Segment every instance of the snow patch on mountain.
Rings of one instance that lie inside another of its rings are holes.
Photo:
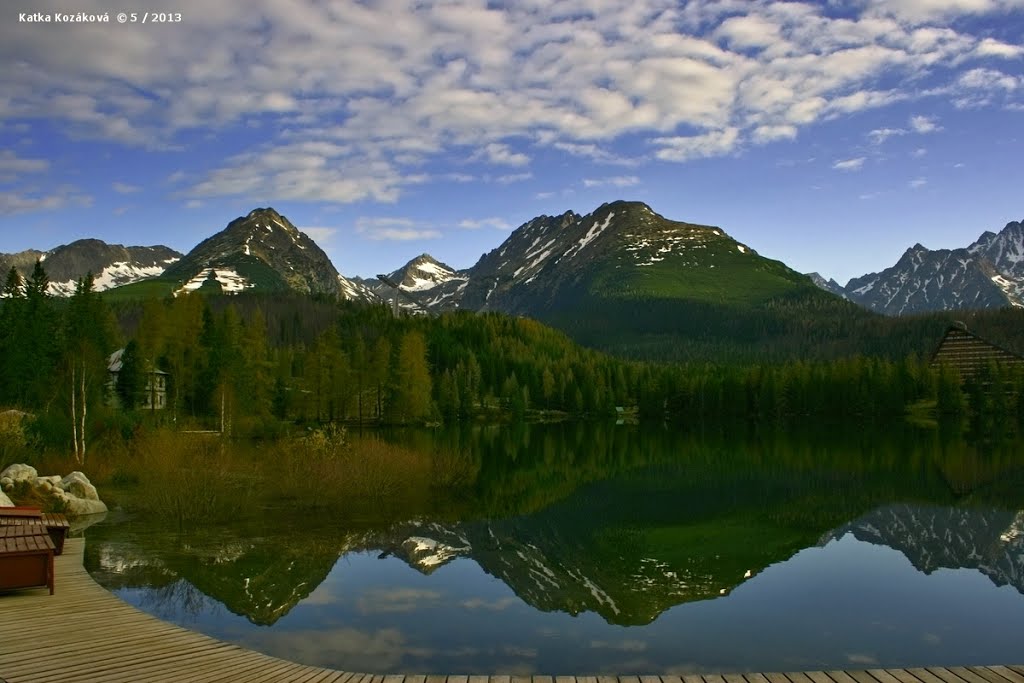
[[[612,220],[615,216],[615,212],[609,212],[602,223],[599,224],[595,221],[591,227],[580,241],[566,252],[563,258],[570,259],[581,252],[584,248],[592,242],[610,225]]]
[[[233,268],[222,267],[214,268],[204,268],[189,280],[180,288],[172,293],[175,297],[182,293],[186,293],[198,290],[211,278],[219,284],[223,293],[234,294],[255,286],[248,279],[242,276]]]
[[[157,276],[163,273],[167,266],[176,262],[178,258],[166,259],[162,264],[143,266],[123,261],[112,263],[94,276],[93,285],[94,291],[100,292]],[[48,293],[53,296],[68,297],[73,295],[77,286],[77,280],[72,279],[61,282],[50,282],[47,289]]]

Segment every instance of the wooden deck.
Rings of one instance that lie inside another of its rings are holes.
[[[1024,666],[1004,666],[750,674],[687,676],[426,676],[367,674],[337,671],[302,665],[271,657],[169,624],[130,606],[94,582],[82,566],[84,539],[68,539],[64,554],[56,560],[56,594],[51,597],[44,588],[0,594],[0,680],[9,683],[70,683],[77,680],[119,683],[170,681],[185,682],[242,681],[256,683],[729,683],[1024,683]]]

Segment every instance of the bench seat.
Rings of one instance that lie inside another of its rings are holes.
[[[0,507],[0,526],[42,525],[51,538],[55,548],[55,555],[61,555],[66,537],[70,528],[69,522],[63,514],[55,513],[43,513],[40,509],[32,507]]]
[[[54,555],[55,547],[48,533],[43,532],[41,526],[26,525],[0,526],[0,590],[9,590],[39,587],[48,587],[51,596],[54,592]]]

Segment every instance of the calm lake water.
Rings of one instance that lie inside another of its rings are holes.
[[[1020,663],[1024,649],[1024,455],[1021,442],[973,443],[960,435],[900,427],[878,430],[825,428],[763,434],[731,427],[688,433],[659,426],[567,424],[398,432],[387,437],[423,449],[458,453],[472,463],[475,480],[456,500],[437,500],[435,509],[404,517],[394,511],[327,518],[269,510],[228,525],[181,531],[117,512],[87,532],[86,566],[101,583],[127,601],[172,622],[267,653],[303,663],[370,672],[435,673],[643,674]]]

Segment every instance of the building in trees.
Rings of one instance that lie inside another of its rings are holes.
[[[167,404],[167,383],[169,375],[151,363],[139,360],[128,346],[116,351],[108,357],[108,376],[107,389],[110,402],[127,409],[163,410]]]
[[[957,323],[949,327],[930,361],[930,366],[935,369],[948,366],[956,369],[963,380],[973,379],[993,364],[1007,367],[1024,368],[1024,358],[1018,355],[984,340],[968,331],[963,323]]]

